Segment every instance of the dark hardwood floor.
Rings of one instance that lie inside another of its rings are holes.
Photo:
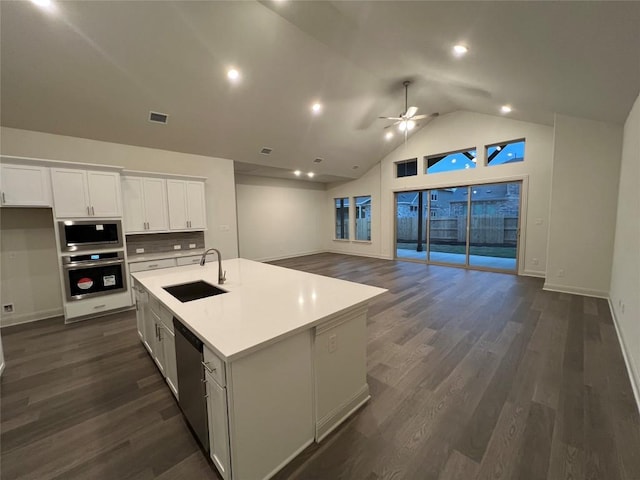
[[[373,399],[319,445],[311,446],[275,477],[279,480],[479,479],[567,479],[640,480],[640,420],[606,300],[542,291],[542,279],[331,254],[322,254],[274,262],[278,265],[387,288],[391,290],[370,307],[368,350],[368,379]],[[219,479],[195,443],[170,392],[137,337],[133,311],[68,326],[55,319],[1,330],[7,366],[1,380],[0,478],[4,479]]]

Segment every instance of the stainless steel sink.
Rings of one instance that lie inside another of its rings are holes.
[[[163,289],[183,303],[199,299],[226,293],[228,292],[204,281],[196,281],[187,283],[163,287]]]

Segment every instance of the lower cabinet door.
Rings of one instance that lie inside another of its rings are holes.
[[[175,397],[178,398],[177,366],[176,362],[175,345],[175,335],[168,327],[163,324],[162,339],[162,346],[164,353],[164,372],[166,376],[166,380]]]
[[[230,450],[229,441],[227,400],[226,389],[222,387],[208,374],[206,374],[207,399],[210,453],[211,458],[224,480],[230,480]]]

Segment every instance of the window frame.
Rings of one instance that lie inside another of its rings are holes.
[[[432,175],[442,173],[450,173],[460,171],[469,170],[477,168],[478,164],[478,148],[475,146],[470,146],[472,147],[457,149],[452,151],[433,154],[423,156],[423,166],[422,170],[424,175]],[[452,170],[448,170],[440,172],[428,172],[429,166],[429,160],[436,157],[443,157],[431,166],[434,166],[445,158],[451,155],[457,154],[461,154],[467,156],[466,154],[474,150],[476,154],[475,157],[469,159],[474,166],[470,168],[457,168]]]
[[[333,205],[335,213],[334,216],[335,225],[334,240],[349,240],[350,236],[349,227],[351,204],[349,197],[335,197],[333,200]],[[340,236],[338,236],[338,226],[340,226]],[[345,200],[346,202],[346,217],[345,214]],[[338,217],[338,212],[340,212],[340,220]],[[338,201],[341,204],[338,206]],[[338,223],[339,219],[340,223]]]
[[[414,157],[414,158],[407,159],[394,162],[394,172],[395,178],[403,178],[415,176],[418,176],[418,157]],[[398,175],[398,167],[401,165],[406,165],[411,163],[415,163],[415,173],[403,175],[402,176]]]
[[[509,145],[522,142],[523,144],[523,154],[522,159],[517,162],[510,162],[513,163],[521,163],[525,162],[526,146],[526,137],[522,137],[524,138],[520,138],[492,143],[484,146],[484,151],[485,155],[484,162],[484,166],[489,167],[493,167],[505,165],[505,163],[501,163],[491,164],[489,158],[490,156],[488,152],[489,148],[500,146],[504,148]]]

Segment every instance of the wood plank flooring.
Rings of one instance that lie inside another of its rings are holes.
[[[542,279],[331,254],[321,254],[273,262],[278,265],[390,289],[371,306],[368,329],[368,379],[373,399],[319,445],[313,444],[275,476],[276,480],[487,479],[567,479],[640,480],[640,420],[607,303],[599,299],[542,291]],[[137,338],[134,312],[126,313],[66,326],[56,319],[1,330],[7,366],[1,380],[0,478],[4,479],[220,479],[189,431],[167,386]]]

